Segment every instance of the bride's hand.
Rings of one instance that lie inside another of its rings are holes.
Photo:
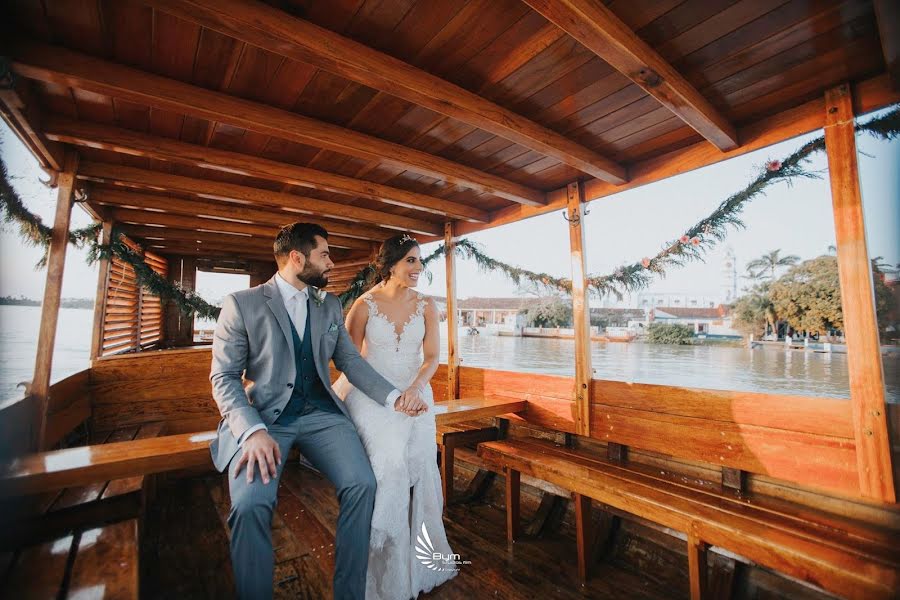
[[[417,416],[426,411],[428,407],[422,397],[424,390],[416,386],[412,386],[404,391],[398,399],[395,405],[395,410],[403,412],[410,416]]]

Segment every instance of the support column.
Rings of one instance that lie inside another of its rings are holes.
[[[194,316],[185,315],[174,301],[168,299],[165,303],[165,332],[163,343],[164,347],[181,347],[193,345]],[[186,292],[194,292],[196,288],[196,268],[197,258],[192,256],[176,256],[168,259],[168,280],[177,285]],[[251,288],[253,284],[253,275],[251,275]]]
[[[30,389],[33,410],[32,421],[32,448],[38,451],[43,450],[49,406],[49,392],[53,353],[57,328],[69,228],[74,198],[74,188],[78,163],[78,155],[69,149],[65,154],[64,169],[59,175],[58,180],[57,203],[51,240],[49,248],[46,283],[43,298],[34,375]]]
[[[98,268],[98,281],[94,308],[92,342],[90,356],[91,361],[102,355],[103,336],[105,321],[107,292],[111,259],[104,258],[99,261]],[[101,244],[105,246],[110,244],[113,222],[105,220],[102,224]]]
[[[447,315],[448,341],[447,376],[447,399],[451,400],[459,398],[458,317],[456,291],[456,268],[455,253],[456,245],[455,226],[453,222],[445,222],[445,234],[444,238],[445,252],[446,277]]]
[[[876,312],[871,264],[868,254],[859,178],[852,101],[849,85],[844,84],[827,91],[825,97],[826,117],[825,138],[833,206],[845,339],[847,347],[852,414],[861,495],[881,502],[895,502],[895,496],[886,414],[883,368]]]
[[[585,200],[584,184],[581,180],[567,185],[567,217],[570,227],[570,250],[572,270],[572,289],[575,353],[576,366],[575,373],[575,422],[577,434],[587,436],[590,432],[590,409],[592,382],[592,367],[590,339],[588,294],[586,280],[585,234],[583,221]]]

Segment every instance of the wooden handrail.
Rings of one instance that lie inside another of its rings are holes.
[[[0,466],[0,498],[33,494],[96,482],[157,473],[193,467],[212,466],[209,445],[216,435],[216,431],[204,431],[123,442],[93,445],[26,455]],[[522,411],[526,410],[526,401],[501,398],[469,398],[437,403],[434,409],[438,426],[452,423]]]

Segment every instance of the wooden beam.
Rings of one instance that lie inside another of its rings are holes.
[[[142,188],[192,194],[201,197],[250,202],[257,206],[265,206],[282,209],[287,208],[313,215],[318,215],[352,221],[361,221],[419,233],[434,234],[440,231],[440,225],[427,221],[359,207],[242,185],[175,175],[131,167],[106,163],[84,162],[78,176],[83,179],[110,184],[124,183]],[[299,214],[297,220],[303,219],[303,214]]]
[[[74,201],[74,189],[78,164],[78,154],[70,150],[65,153],[64,169],[58,176],[57,202],[54,222],[48,254],[47,274],[41,311],[41,318],[37,346],[34,375],[30,388],[30,393],[34,411],[32,417],[32,447],[38,450],[44,450],[49,402],[53,353],[56,336],[59,310],[61,302],[61,295],[71,213]]]
[[[584,214],[585,199],[583,182],[579,181],[567,186],[567,219],[569,223],[570,241],[570,254],[572,273],[572,293],[575,347],[575,379],[574,383],[575,417],[576,434],[590,436],[590,413],[593,370],[592,366],[589,309],[589,294],[586,281],[587,271],[586,264]]]
[[[277,138],[284,139],[372,161],[381,162],[524,204],[541,205],[545,200],[543,192],[479,170],[408,147],[259,103],[234,97],[95,58],[59,47],[20,41],[12,45],[14,71],[24,77],[85,90],[196,118],[216,121]]]
[[[280,162],[242,153],[203,146],[99,124],[58,117],[45,119],[44,129],[48,139],[83,146],[136,156],[174,162],[207,169],[239,174],[262,179],[373,200],[450,217],[486,223],[489,219],[488,212],[472,206],[369,181]]]
[[[383,240],[395,234],[394,230],[382,229],[378,227],[317,218],[294,212],[252,208],[242,204],[209,200],[187,200],[132,191],[93,187],[90,192],[90,201],[105,205],[160,210],[175,214],[200,217],[207,229],[249,233],[253,235],[270,235],[274,238],[281,227],[295,221],[308,221],[320,224],[329,232],[329,240],[334,233],[342,240],[346,238],[366,240]],[[248,224],[246,229],[215,229],[213,225],[224,227],[229,223],[233,226],[244,224]]]
[[[594,179],[585,181],[585,192],[588,203],[603,198],[714,164],[821,129],[825,124],[824,101],[821,97],[739,128],[739,137],[743,144],[732,151],[722,152],[704,141],[685,148],[672,151],[660,156],[638,162],[629,167],[630,179],[627,184],[616,186]],[[567,208],[567,191],[564,187],[547,193],[547,205],[540,207],[512,206],[492,212],[490,224],[458,222],[458,235],[465,235]],[[861,115],[880,109],[900,101],[900,91],[893,91],[886,74],[853,85],[853,103],[856,114]]]
[[[851,402],[861,495],[883,502],[895,502],[895,496],[885,402],[884,378],[871,267],[866,241],[864,215],[860,190],[854,116],[849,86],[845,84],[829,90],[825,96],[826,117],[825,138],[832,195],[845,339],[847,344]]]
[[[20,80],[0,82],[0,115],[39,162],[44,170],[61,171],[64,165],[64,150],[62,145],[46,138],[42,131],[42,114],[37,100],[33,98],[33,93],[29,82]],[[0,72],[7,72],[6,58],[0,56]]]
[[[895,0],[873,0],[881,45],[888,74],[891,80],[893,89],[900,91],[900,4]]]
[[[244,0],[147,0],[150,5],[181,18],[291,59],[306,63],[437,112],[505,138],[515,143],[560,161],[588,174],[615,184],[625,183],[626,175],[623,167],[562,135],[456,85],[409,64],[307,21],[295,18],[276,8],[263,3]]]
[[[601,3],[588,0],[524,0],[529,6],[555,24],[614,68],[628,77],[695,130],[721,150],[732,150],[738,146],[738,135],[732,124],[716,109],[679,73],[670,65],[648,44],[641,39],[611,11]]]
[[[149,240],[140,245],[144,248],[158,254],[177,255],[182,254],[192,256],[230,256],[248,259],[262,260],[272,255],[257,250],[249,249],[234,245],[230,245],[210,243],[195,243],[172,241],[161,241]]]
[[[157,227],[138,225],[121,225],[120,230],[135,239],[142,239],[147,241],[200,242],[207,242],[225,244],[236,244],[244,248],[251,249],[271,254],[273,247],[273,236],[267,238],[235,233],[215,233],[199,231],[188,228]]]
[[[110,260],[102,257],[98,262],[98,278],[93,317],[93,327],[90,359],[92,360],[100,356],[102,349],[102,342],[105,318],[105,310],[107,295],[107,286],[109,279]],[[102,223],[101,244],[108,245],[111,240],[112,222],[108,220]]]
[[[447,326],[448,332],[447,339],[448,347],[447,370],[447,400],[453,400],[459,397],[460,389],[460,367],[458,329],[459,325],[458,321],[456,275],[456,246],[457,238],[455,234],[455,226],[453,222],[446,222],[444,229],[444,241],[445,251]]]

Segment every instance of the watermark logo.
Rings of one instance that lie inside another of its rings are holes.
[[[446,554],[436,551],[428,533],[425,523],[423,521],[421,529],[421,533],[417,535],[416,542],[416,556],[423,565],[432,570],[437,571],[459,571],[459,565],[466,564],[471,564],[471,561],[463,561],[458,553],[449,553]]]

